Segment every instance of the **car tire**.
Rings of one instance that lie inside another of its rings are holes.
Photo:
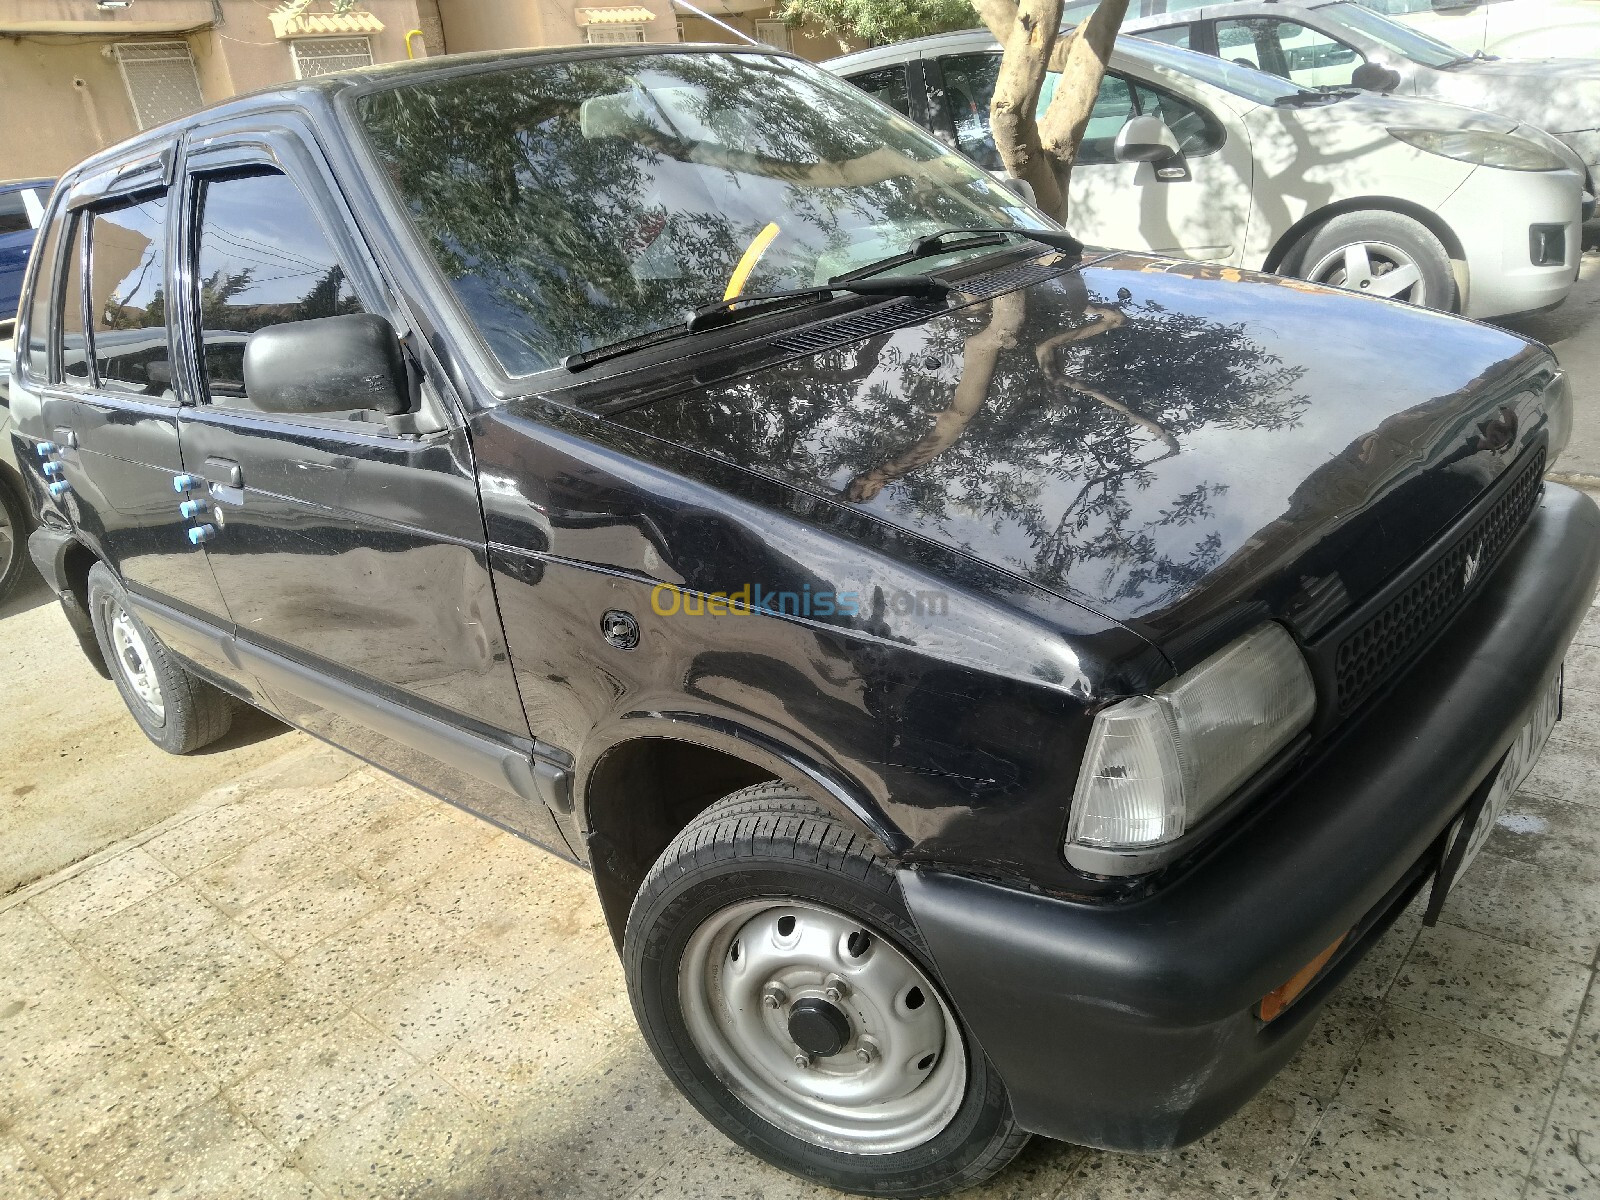
[[[28,567],[29,553],[26,545],[29,525],[26,507],[3,474],[0,472],[0,602],[4,602],[16,588]]]
[[[830,1187],[869,1196],[920,1198],[974,1186],[1003,1168],[1030,1139],[1015,1121],[1004,1085],[940,989],[925,946],[904,904],[893,869],[881,848],[787,785],[769,782],[733,793],[704,811],[680,833],[648,873],[630,911],[623,951],[630,996],[643,1034],[662,1067],[699,1111],[733,1140],[775,1166]]]
[[[235,707],[231,696],[186,670],[133,612],[124,588],[104,563],[94,563],[88,574],[88,604],[91,621],[106,665],[130,713],[150,740],[171,754],[188,754],[216,741],[230,729]]]
[[[1459,295],[1448,252],[1438,238],[1423,224],[1403,214],[1381,211],[1346,212],[1328,221],[1304,237],[1285,272],[1309,281],[1322,283],[1363,294],[1382,296],[1448,312],[1459,310]]]

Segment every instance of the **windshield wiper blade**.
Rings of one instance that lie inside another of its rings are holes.
[[[1300,107],[1315,104],[1331,104],[1360,94],[1361,90],[1328,85],[1317,89],[1301,89],[1296,92],[1276,98],[1273,102],[1274,107]]]
[[[1071,254],[1081,253],[1084,244],[1064,231],[987,227],[958,227],[941,230],[919,237],[905,251],[871,263],[834,278],[830,283],[843,284],[949,250],[956,250],[1000,243],[1011,237],[1033,240]],[[956,238],[962,239],[947,245],[946,240]]]
[[[565,369],[575,373],[595,364],[654,346],[738,322],[749,316],[825,300],[836,294],[911,296],[942,300],[950,290],[949,286],[929,275],[881,280],[833,281],[825,285],[746,295],[708,302],[697,307],[681,323],[617,342],[566,355],[560,362]]]

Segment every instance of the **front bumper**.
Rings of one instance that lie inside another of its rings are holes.
[[[1600,581],[1600,508],[1579,492],[1550,484],[1527,529],[1442,639],[1281,798],[1172,884],[1136,904],[1100,906],[1062,901],[947,872],[909,869],[900,873],[904,895],[954,1004],[1008,1086],[1018,1121],[1027,1129],[1059,1139],[1117,1150],[1155,1151],[1190,1142],[1224,1121],[1282,1067],[1309,1034],[1329,993],[1423,880],[1428,852],[1513,741],[1563,657]],[[1278,1020],[1263,1026],[1253,1006],[1353,927],[1363,931],[1349,951]]]
[[[1517,172],[1478,167],[1438,209],[1438,215],[1459,239],[1467,267],[1463,314],[1480,319],[1541,310],[1560,304],[1575,286],[1580,258],[1583,218],[1581,181],[1573,171]],[[1566,255],[1560,265],[1535,265],[1530,257],[1529,230],[1532,225],[1566,226]]]

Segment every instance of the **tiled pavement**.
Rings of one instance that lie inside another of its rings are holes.
[[[325,748],[308,748],[206,796],[175,818],[0,902],[0,1197],[385,1197],[814,1197],[823,1195],[728,1146],[668,1086],[634,1031],[618,966],[585,874]],[[1433,930],[1408,914],[1341,990],[1305,1050],[1265,1092],[1210,1138],[1162,1159],[1138,1159],[1038,1141],[980,1196],[1211,1199],[1224,1196],[1517,1198],[1600,1197],[1600,993],[1592,985],[1600,935],[1600,613],[1594,614],[1569,660],[1567,713],[1539,766]]]

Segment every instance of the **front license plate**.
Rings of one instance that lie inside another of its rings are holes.
[[[1502,815],[1510,798],[1522,784],[1534,766],[1560,715],[1563,674],[1563,668],[1558,668],[1542,697],[1531,719],[1523,728],[1505,757],[1487,800],[1473,828],[1464,834],[1469,839],[1455,878],[1459,877],[1468,868]]]

